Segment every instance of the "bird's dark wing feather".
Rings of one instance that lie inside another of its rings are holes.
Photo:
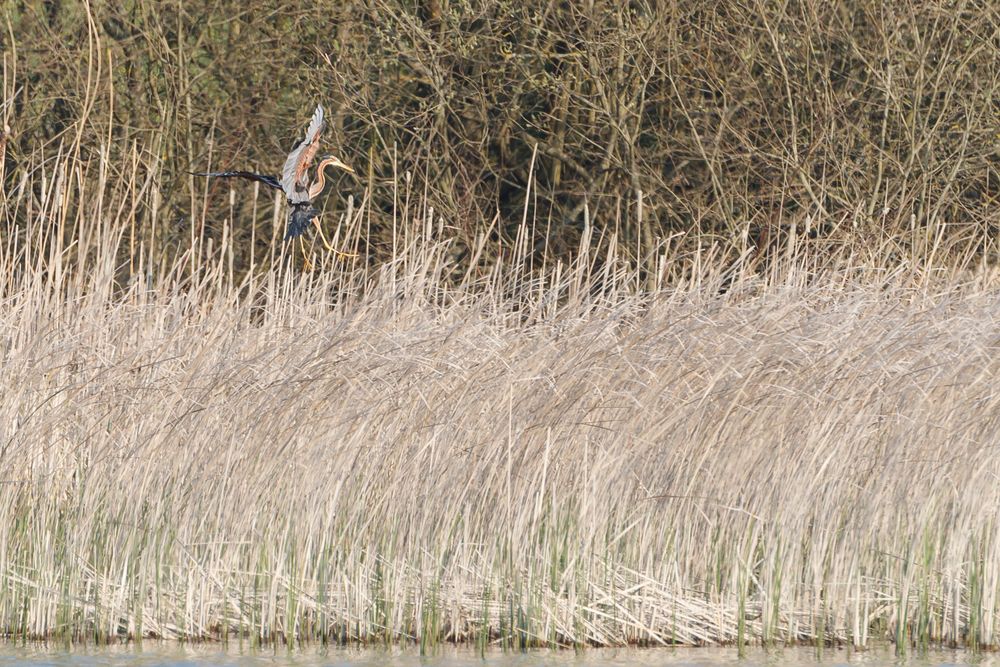
[[[188,172],[194,175],[212,177],[238,177],[261,182],[275,189],[282,189],[281,184],[276,177],[244,171],[226,171],[224,172]]]
[[[297,204],[293,203],[290,207],[289,212],[287,229],[285,237],[286,241],[302,235],[309,227],[312,223],[312,220],[319,215],[319,211],[313,207],[307,204]]]

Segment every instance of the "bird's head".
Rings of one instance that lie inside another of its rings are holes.
[[[326,167],[331,166],[342,169],[352,174],[356,174],[355,170],[334,155],[324,155],[319,164],[320,171],[324,170]]]

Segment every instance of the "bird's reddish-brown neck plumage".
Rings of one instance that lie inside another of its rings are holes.
[[[324,170],[329,164],[339,163],[339,160],[335,157],[331,156],[326,158],[319,163],[317,170],[317,179],[312,185],[309,190],[309,197],[310,201],[321,194],[325,186],[325,175]]]

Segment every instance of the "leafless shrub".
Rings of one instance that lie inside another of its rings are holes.
[[[528,245],[565,260],[589,224],[598,226],[591,239],[614,236],[621,252],[648,272],[655,271],[655,249],[667,238],[689,252],[720,245],[727,261],[755,251],[765,267],[793,235],[823,251],[880,246],[898,257],[994,257],[996,175],[997,9],[984,2],[793,2],[541,2],[354,0],[334,8],[292,1],[271,13],[226,0],[206,5],[107,3],[90,13],[31,2],[14,6],[4,51],[8,69],[18,66],[19,78],[5,102],[13,139],[7,150],[6,190],[15,188],[38,147],[59,144],[94,156],[103,148],[124,157],[138,147],[140,174],[155,156],[156,210],[137,209],[137,236],[161,248],[190,240],[191,209],[206,187],[185,175],[192,166],[250,166],[273,171],[317,99],[336,110],[333,137],[365,177],[338,181],[337,192],[372,198],[364,252],[375,264],[393,255],[393,214],[402,205],[391,185],[408,176],[424,200],[447,219],[459,262],[469,261],[471,240],[491,229],[488,257],[509,248],[526,210],[538,221]],[[270,237],[252,232],[269,218],[243,189],[236,199],[235,266],[243,272]],[[194,232],[221,239],[226,185],[208,184],[207,227]],[[152,218],[165,221],[153,239]]]

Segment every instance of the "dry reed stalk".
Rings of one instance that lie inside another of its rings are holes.
[[[234,269],[233,244],[244,229],[231,199],[221,242],[205,232],[208,199],[191,188],[185,247],[163,247],[156,231],[163,168],[159,148],[82,154],[78,142],[71,150],[40,148],[2,203],[7,235],[0,247],[0,613],[0,631],[11,636],[216,638],[453,641],[526,645],[812,641],[996,644],[1000,501],[994,447],[998,430],[995,275],[944,257],[941,236],[911,239],[908,263],[895,264],[896,240],[817,256],[790,237],[782,258],[761,274],[750,249],[734,264],[719,245],[670,239],[639,249],[653,272],[623,256],[618,237],[589,218],[575,259],[534,267],[533,231],[543,227],[527,197],[520,225],[504,243],[499,216],[467,246],[472,260],[460,266],[445,223],[408,177],[393,183],[392,253],[381,267],[316,257],[317,271],[301,272],[296,253],[279,244],[280,200],[272,210],[271,250],[243,277]],[[371,201],[368,193],[344,215],[334,243],[359,252],[370,246]],[[101,63],[88,70],[88,100],[97,95]]]
[[[1000,495],[995,447],[999,426],[996,281],[987,271],[942,272],[918,257],[909,265],[811,254],[806,246],[789,246],[781,269],[759,276],[746,263],[720,268],[711,249],[690,258],[657,247],[656,292],[636,292],[649,278],[615,255],[617,240],[589,241],[572,263],[531,270],[527,213],[512,245],[455,285],[452,246],[439,215],[404,191],[398,253],[382,267],[320,258],[308,274],[283,249],[241,281],[232,270],[232,230],[217,247],[196,237],[188,247],[144,261],[129,254],[132,224],[161,191],[155,159],[138,150],[116,165],[106,151],[88,161],[60,155],[54,175],[43,158],[5,203],[4,219],[27,220],[27,231],[0,244],[0,386],[0,631],[9,636],[229,638],[498,643],[504,646],[799,641],[996,644]],[[339,244],[362,249],[368,199],[344,218]],[[204,204],[194,200],[189,225],[199,228]]]

